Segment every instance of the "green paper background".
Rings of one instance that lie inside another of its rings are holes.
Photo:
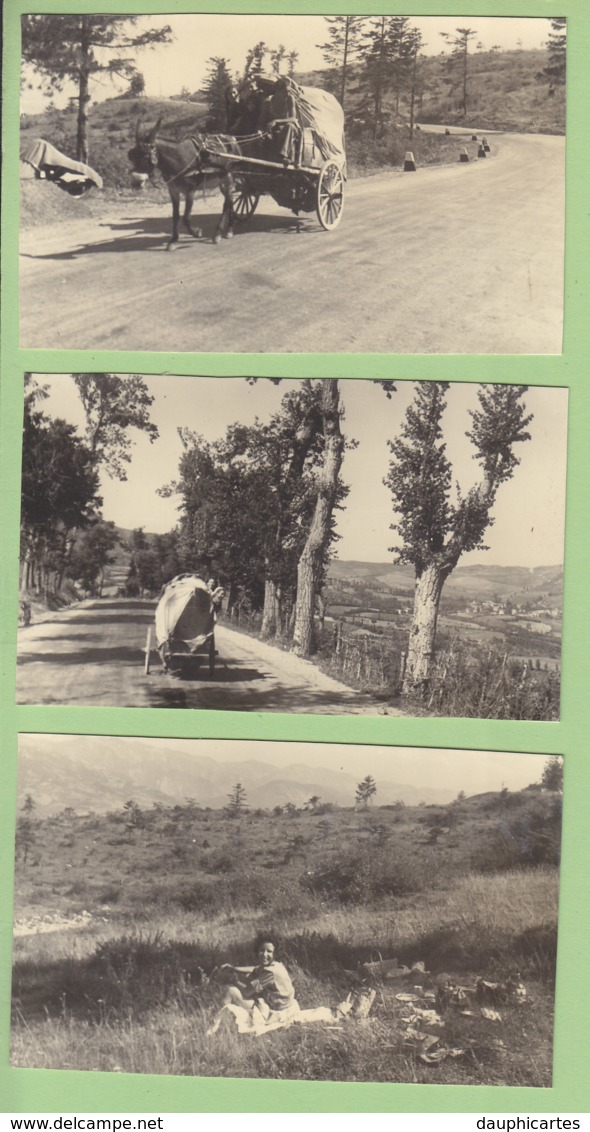
[[[566,284],[564,354],[557,357],[341,355],[210,355],[20,350],[18,343],[18,195],[20,14],[24,11],[164,13],[209,12],[406,14],[409,9],[389,0],[323,0],[318,4],[265,0],[225,3],[152,0],[5,0],[4,27],[2,239],[2,306],[1,463],[2,503],[0,553],[2,595],[0,707],[2,722],[2,755],[0,766],[0,1093],[3,1112],[403,1112],[589,1112],[588,1038],[590,1010],[590,923],[589,876],[590,760],[586,748],[586,704],[590,694],[586,568],[589,524],[587,435],[590,428],[590,390],[586,367],[590,294],[588,189],[590,140],[589,90],[590,10],[587,0],[502,0],[456,3],[424,0],[410,10],[412,15],[568,17]],[[343,742],[501,750],[563,754],[566,761],[553,1086],[549,1090],[509,1088],[233,1080],[14,1069],[9,1067],[9,1035],[13,862],[18,731]],[[22,416],[22,376],[24,371],[51,372],[102,370],[120,372],[311,377],[327,376],[515,382],[570,387],[570,418],[566,550],[562,714],[559,724],[448,719],[350,718],[159,710],[17,707],[13,704],[18,593],[19,475]]]

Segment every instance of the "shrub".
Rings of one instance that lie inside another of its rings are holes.
[[[508,870],[518,867],[533,867],[541,864],[558,865],[560,857],[561,819],[562,808],[560,797],[541,796],[524,806],[517,815],[509,820],[504,820],[487,843],[479,848],[472,861],[473,866],[483,872],[495,872]]]

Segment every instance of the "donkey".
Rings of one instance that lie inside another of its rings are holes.
[[[195,192],[211,180],[216,180],[224,198],[223,210],[215,232],[214,243],[219,243],[222,237],[233,237],[235,217],[232,198],[235,191],[232,167],[240,163],[223,160],[223,154],[241,155],[241,150],[235,138],[224,135],[209,136],[197,133],[180,141],[175,141],[158,136],[161,117],[149,132],[142,134],[138,121],[135,146],[127,152],[133,167],[132,172],[135,183],[145,181],[159,169],[168,188],[172,204],[172,234],[167,246],[168,251],[179,241],[180,200],[186,198],[182,224],[193,238],[202,238],[202,229],[193,227],[190,219]]]

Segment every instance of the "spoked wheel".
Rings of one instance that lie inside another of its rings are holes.
[[[245,219],[252,215],[255,211],[258,205],[260,199],[260,195],[249,190],[245,181],[236,179],[234,182],[234,188],[231,195],[232,206],[235,216],[239,219]]]
[[[327,161],[323,166],[320,172],[317,188],[316,209],[319,222],[325,230],[332,230],[337,226],[341,218],[344,201],[344,177],[340,167],[335,161]]]

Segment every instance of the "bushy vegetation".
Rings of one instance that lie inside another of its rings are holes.
[[[334,1079],[547,1085],[550,1077],[551,997],[555,969],[559,792],[534,788],[458,798],[447,806],[296,810],[291,817],[258,809],[233,820],[221,811],[201,810],[191,801],[182,806],[142,809],[135,802],[102,817],[66,812],[42,819],[30,803],[20,816],[32,828],[18,851],[12,1059],[14,1065],[137,1072]],[[526,1006],[503,1005],[501,1027],[452,1011],[444,1013],[444,1040],[472,1051],[459,1060],[426,1067],[404,1040],[401,1003],[395,997],[407,984],[381,982],[372,1015],[362,1026],[352,1021],[334,1032],[318,1024],[258,1039],[241,1039],[227,1029],[209,1040],[205,1033],[224,992],[214,973],[222,963],[248,963],[254,935],[279,925],[283,959],[292,975],[301,1007],[337,1005],[362,976],[361,964],[394,957],[409,967],[421,960],[428,973],[412,972],[409,982],[435,988],[441,971],[472,987],[477,976],[505,980],[518,970],[529,991]]]

